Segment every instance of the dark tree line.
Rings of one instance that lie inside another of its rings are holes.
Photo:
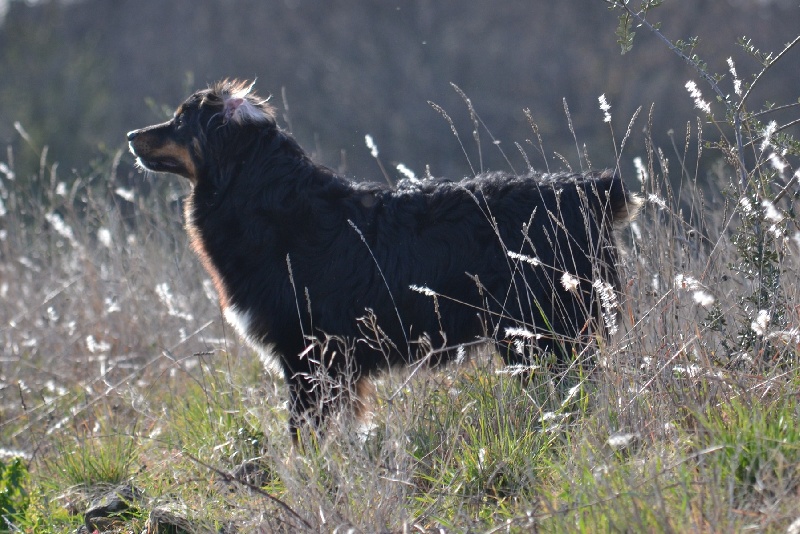
[[[576,145],[568,129],[562,102],[566,98],[580,146],[586,144],[593,166],[602,167],[615,163],[611,138],[596,99],[604,93],[612,107],[613,125],[619,142],[636,107],[656,103],[654,126],[656,141],[668,146],[667,130],[682,131],[697,115],[683,85],[693,73],[643,29],[632,52],[621,56],[615,38],[616,19],[601,0],[479,2],[419,0],[389,2],[286,0],[87,0],[75,2],[12,2],[0,32],[0,144],[13,146],[17,169],[37,168],[40,148],[49,146],[48,160],[59,161],[62,176],[74,169],[82,173],[124,146],[124,132],[160,120],[192,90],[224,77],[258,78],[258,92],[271,95],[280,110],[287,101],[290,109],[283,121],[320,160],[359,178],[381,178],[364,144],[365,133],[374,136],[386,165],[400,161],[421,174],[429,164],[434,175],[464,176],[471,171],[446,121],[426,103],[434,100],[452,116],[474,165],[479,161],[467,108],[449,83],[455,83],[470,97],[478,113],[520,171],[525,165],[513,143],[521,143],[537,168],[546,164],[526,140],[535,138],[522,109],[528,108],[540,129],[551,167],[562,165],[551,156],[557,150],[577,166]],[[800,24],[800,9],[795,1],[759,2],[754,0],[682,2],[672,0],[657,10],[664,31],[672,38],[702,37],[698,53],[719,63],[708,67],[724,73],[726,57],[733,55],[741,75],[758,69],[734,44],[740,35],[749,35],[761,50],[775,50],[795,35]],[[779,102],[797,100],[799,61],[775,72],[763,99]],[[485,132],[481,132],[483,164],[487,168],[509,168]],[[17,121],[30,136],[32,148],[13,126]],[[631,141],[641,146],[642,117]]]

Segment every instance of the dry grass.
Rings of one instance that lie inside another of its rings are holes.
[[[751,173],[755,194],[741,194],[722,163],[702,191],[693,175],[677,168],[652,144],[636,170],[631,156],[619,153],[620,169],[630,169],[629,184],[639,177],[646,204],[635,226],[625,231],[620,331],[608,342],[599,341],[586,349],[598,364],[595,369],[564,372],[541,367],[524,385],[488,353],[437,372],[391,372],[379,383],[369,428],[341,416],[323,444],[307,440],[301,453],[288,440],[282,380],[263,371],[254,354],[240,344],[222,322],[219,307],[199,264],[188,250],[177,207],[165,199],[180,197],[177,181],[144,176],[154,193],[120,188],[116,160],[91,175],[63,185],[56,167],[45,160],[34,176],[0,176],[3,214],[0,218],[0,442],[6,455],[23,454],[29,473],[23,495],[0,499],[0,513],[17,512],[7,520],[27,532],[67,532],[75,529],[97,489],[131,480],[149,499],[140,514],[128,518],[124,531],[141,531],[149,509],[165,503],[188,518],[196,531],[293,532],[529,531],[784,531],[796,518],[796,496],[800,483],[800,406],[798,402],[798,258],[794,195],[785,195],[773,205],[780,218],[757,201],[776,197],[769,184],[781,182],[762,159]],[[253,478],[231,479],[238,465],[253,459]],[[700,143],[697,127],[688,128],[687,143]],[[681,162],[686,150],[675,148],[671,158]],[[739,199],[752,198],[750,211]]]

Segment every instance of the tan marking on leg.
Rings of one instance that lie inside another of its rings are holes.
[[[352,401],[353,412],[357,420],[361,423],[368,423],[373,413],[371,408],[374,403],[377,393],[374,383],[367,376],[362,376],[355,381],[354,388],[354,393]]]

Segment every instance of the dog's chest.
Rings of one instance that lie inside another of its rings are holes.
[[[263,364],[267,370],[274,371],[280,371],[279,361],[274,352],[272,344],[264,342],[260,333],[257,332],[253,320],[254,316],[252,312],[246,309],[239,308],[238,306],[232,304],[225,307],[223,313],[225,320],[232,326],[239,336],[258,352]]]
[[[226,320],[236,331],[239,335],[250,343],[254,345],[258,344],[257,339],[254,332],[251,331],[252,325],[252,313],[246,310],[242,310],[235,305],[228,305],[224,310],[223,314]]]

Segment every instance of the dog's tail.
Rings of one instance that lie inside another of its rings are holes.
[[[611,223],[613,229],[621,229],[634,219],[635,219],[642,203],[641,198],[627,189],[622,180],[613,170],[592,171],[585,182],[588,190],[586,191],[595,212],[601,219]]]
[[[619,251],[617,247],[616,231],[623,230],[636,216],[642,203],[640,197],[627,189],[619,175],[612,170],[592,171],[585,174],[582,183],[583,194],[594,216],[595,231],[599,232],[600,241],[596,251],[600,277],[614,287],[616,291],[621,292],[622,286],[617,267]]]

